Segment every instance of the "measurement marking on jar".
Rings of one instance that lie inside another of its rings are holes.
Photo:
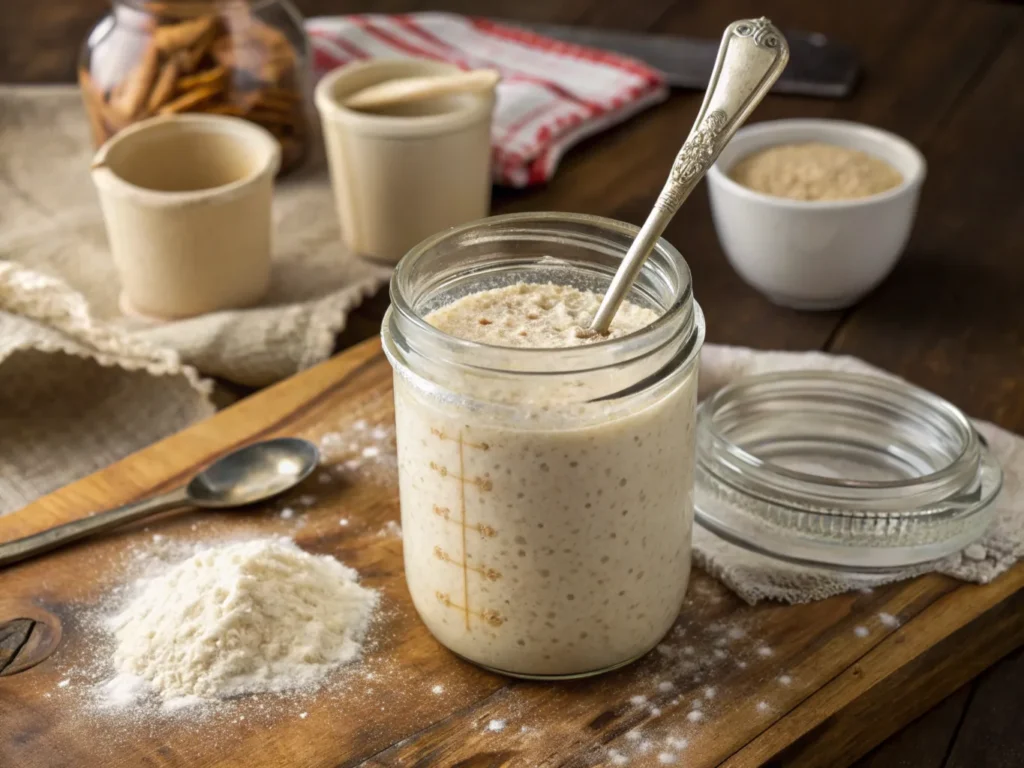
[[[461,430],[458,437],[453,437],[449,435],[442,430],[435,428],[431,428],[431,434],[437,437],[443,441],[459,442],[467,447],[485,451],[489,449],[489,444],[481,442],[482,443],[475,443],[463,441]]]
[[[449,594],[438,591],[436,595],[439,601],[447,607],[462,611],[469,615],[474,616],[493,626],[497,627],[504,623],[504,618],[495,611],[491,610],[478,611],[470,609],[466,606],[458,604],[451,600]]]
[[[493,527],[480,523],[470,525],[466,525],[467,530],[471,530],[479,533],[482,538],[490,538],[495,536],[497,532]],[[460,521],[451,517],[451,510],[446,507],[441,507],[435,504],[433,508],[434,513],[446,521],[458,524]]]
[[[495,569],[482,566],[467,566],[469,571],[472,571],[491,581],[496,581],[501,578],[502,574]],[[434,554],[436,558],[444,562],[462,567],[463,565],[462,561],[451,556],[439,546],[435,546],[434,550]]]
[[[434,462],[430,462],[430,468],[438,473],[442,477],[450,477],[453,479],[461,481],[463,485],[467,484],[479,487],[482,491],[488,491],[492,490],[493,484],[490,478],[485,476],[466,477],[462,473],[456,474],[452,472],[444,465],[438,464]]]
[[[466,630],[471,628],[471,617],[477,617],[492,626],[499,626],[505,621],[498,612],[490,610],[474,610],[470,604],[469,591],[469,573],[474,573],[489,581],[496,581],[503,576],[498,570],[481,565],[474,566],[469,563],[468,543],[468,532],[475,532],[483,539],[494,538],[498,533],[493,527],[482,523],[470,524],[467,518],[466,485],[478,488],[482,492],[492,491],[493,483],[489,476],[467,476],[465,468],[465,449],[489,451],[489,444],[465,441],[461,429],[457,436],[452,436],[439,429],[431,428],[431,434],[441,440],[458,443],[458,472],[450,470],[446,465],[431,461],[429,467],[443,478],[451,478],[459,483],[459,506],[457,514],[447,507],[434,504],[433,512],[444,521],[460,527],[461,539],[461,550],[459,556],[453,556],[439,546],[434,547],[434,556],[439,560],[462,569],[463,592],[461,604],[453,601],[448,593],[436,592],[440,603],[464,613]]]

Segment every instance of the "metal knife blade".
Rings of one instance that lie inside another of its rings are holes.
[[[601,29],[500,20],[504,24],[520,27],[562,41],[612,51],[633,57],[664,73],[669,86],[702,90],[707,87],[720,42],[686,37],[613,31]],[[783,30],[790,47],[790,62],[773,88],[773,92],[827,98],[842,98],[851,94],[859,75],[859,64],[853,48],[828,39],[822,34]]]

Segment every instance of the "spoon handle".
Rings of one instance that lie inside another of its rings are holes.
[[[789,58],[788,46],[784,37],[767,18],[734,21],[725,31],[705,97],[689,135],[675,159],[667,180],[652,210],[617,271],[590,327],[592,332],[605,333],[621,303],[651,251],[674,215],[711,166],[730,139],[764,97],[782,72]]]
[[[188,502],[184,486],[168,492],[63,524],[30,536],[0,544],[0,568],[30,557],[55,549],[73,541],[143,518],[161,511],[183,506]]]

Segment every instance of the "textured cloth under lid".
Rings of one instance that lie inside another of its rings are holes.
[[[865,587],[903,580],[922,573],[939,572],[965,581],[987,583],[1006,571],[1024,556],[1024,439],[987,422],[972,420],[975,427],[987,441],[991,452],[1003,471],[1003,488],[995,502],[996,512],[993,522],[981,540],[962,551],[940,561],[880,575],[861,575],[788,564],[729,543],[695,524],[694,531],[694,551],[696,562],[749,603],[769,599],[793,603],[806,602]],[[762,373],[793,370],[834,370],[882,376],[892,376],[855,358],[815,352],[766,352],[734,347],[708,345],[703,349],[700,376],[700,394],[702,398],[739,377]]]

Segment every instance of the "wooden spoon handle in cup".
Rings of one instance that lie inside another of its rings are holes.
[[[481,69],[449,75],[403,78],[382,82],[358,91],[344,100],[343,105],[351,109],[366,110],[375,109],[457,93],[485,91],[493,89],[500,79],[500,73],[492,69]]]

